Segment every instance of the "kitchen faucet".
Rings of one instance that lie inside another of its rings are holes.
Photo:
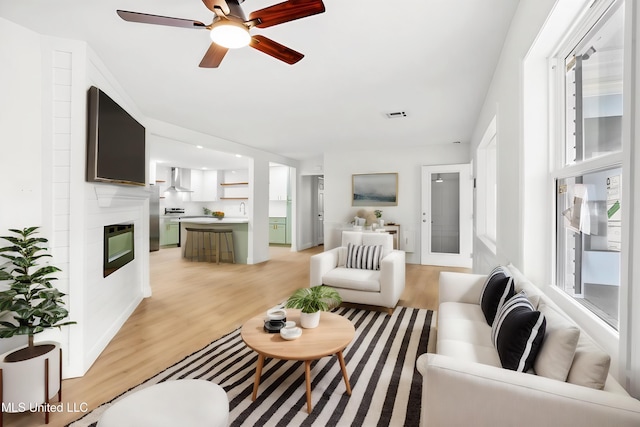
[[[246,206],[245,202],[241,202],[240,205],[240,212],[244,213],[242,214],[245,215],[246,215]]]

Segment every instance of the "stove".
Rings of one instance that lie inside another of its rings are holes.
[[[180,218],[185,212],[184,208],[165,208],[161,221],[160,234],[160,242],[161,246],[165,246],[174,245],[180,247],[181,230],[180,224],[174,221],[174,218]]]
[[[185,212],[184,208],[165,208],[165,215],[176,215],[184,214]]]

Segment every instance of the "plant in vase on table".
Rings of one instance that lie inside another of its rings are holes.
[[[337,291],[330,287],[322,285],[309,288],[302,288],[295,291],[288,299],[285,305],[286,308],[301,309],[300,322],[302,327],[307,328],[314,328],[318,326],[320,318],[320,311],[328,311],[338,306],[342,303],[342,299]]]
[[[382,217],[382,210],[374,210],[374,213],[378,221],[378,223],[380,226],[384,226],[384,220],[380,217]]]

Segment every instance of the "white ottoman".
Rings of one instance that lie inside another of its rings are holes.
[[[191,427],[208,426],[223,427],[228,425],[229,405],[227,395],[219,385],[203,380],[188,379],[163,382],[133,393],[116,402],[104,412],[98,423],[98,427],[166,427],[187,426]]]

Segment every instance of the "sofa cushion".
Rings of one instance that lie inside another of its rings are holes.
[[[503,367],[520,372],[527,372],[533,365],[545,333],[546,322],[543,314],[534,310],[525,293],[521,291],[503,304],[496,315],[492,328],[491,338],[500,358]]]
[[[481,292],[480,301],[480,305],[484,314],[487,324],[492,325],[497,312],[500,306],[506,301],[514,295],[514,290],[513,279],[507,269],[499,265],[488,275]]]
[[[455,301],[450,301],[439,304],[438,312],[437,353],[449,356],[462,360],[494,366],[501,367],[500,360],[498,354],[491,341],[491,326],[487,322],[481,308],[478,303],[467,303]]]
[[[495,349],[490,339],[490,328],[482,318],[482,322],[475,322],[469,319],[449,318],[439,318],[437,340],[455,340],[469,343],[473,345],[484,346],[489,348],[495,352]]]
[[[501,364],[500,360],[496,351],[493,347],[488,347],[480,345],[475,345],[467,342],[456,340],[438,340],[437,347],[437,353],[441,355],[449,356],[458,360],[469,362],[478,363],[486,365],[493,366],[500,368]]]
[[[388,233],[380,233],[376,232],[374,233],[363,233],[362,240],[362,245],[382,245],[383,249],[382,254],[383,259],[385,257],[393,251],[393,236]]]
[[[341,288],[375,292],[380,292],[380,270],[351,269],[351,268],[338,267],[327,272],[322,278],[322,282],[323,284],[337,288]]]
[[[382,245],[354,245],[348,242],[347,251],[347,256],[345,266],[347,268],[374,270],[380,270],[380,263],[382,256]]]
[[[538,310],[545,316],[546,322],[546,329],[543,341],[537,357],[534,363],[534,369],[537,375],[543,376],[561,381],[566,381],[570,369],[573,361],[580,334],[580,329],[575,325],[551,307],[545,304],[540,304]]]
[[[514,285],[515,293],[519,293],[521,291],[525,291],[529,300],[532,304],[536,310],[543,295],[544,295],[542,291],[525,277],[513,264],[508,264],[507,268],[511,274],[514,279]]]
[[[567,378],[567,382],[601,390],[603,389],[607,378],[610,364],[610,356],[599,348],[586,334],[581,334],[576,349],[573,362]]]
[[[487,324],[479,305],[455,302],[445,302],[439,305],[438,314],[437,353],[472,362],[480,363],[500,367],[500,361],[497,353],[490,340],[491,327]]]

